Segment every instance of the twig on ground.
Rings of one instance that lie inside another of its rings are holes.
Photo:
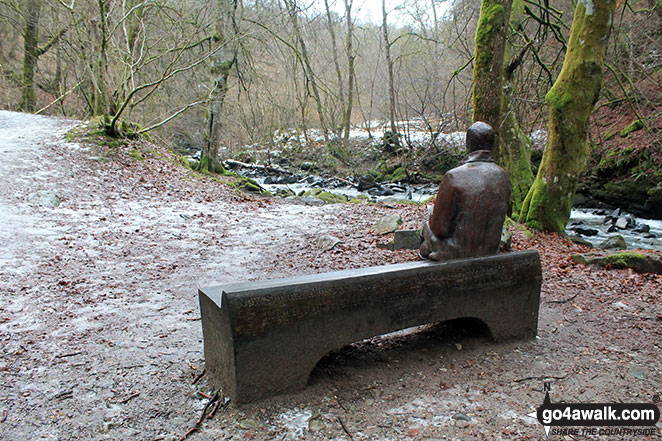
[[[77,351],[79,352],[75,352],[66,354],[61,354],[56,356],[55,358],[61,359],[62,358],[72,357],[77,355],[81,355],[82,353],[81,351]]]
[[[73,397],[73,391],[71,390],[69,391],[65,391],[58,394],[53,397],[54,399],[61,400],[68,399]]]
[[[214,393],[205,405],[198,420],[196,421],[195,425],[184,434],[178,441],[183,441],[187,439],[190,435],[197,431],[201,426],[206,416],[207,411],[211,405],[215,403],[219,398],[219,394],[220,390]],[[208,396],[199,392],[198,393],[204,396]]]
[[[339,406],[346,412],[347,412],[347,410],[343,405],[338,396],[334,396],[334,397],[336,400]]]
[[[206,371],[206,369],[203,369],[194,379],[192,383],[192,385],[194,385],[205,375]]]
[[[134,393],[130,395],[130,396],[119,402],[119,404],[125,404],[134,398],[138,397],[141,394],[139,393]]]
[[[353,439],[353,437],[351,433],[349,431],[345,425],[343,421],[340,417],[337,417],[338,422],[340,423],[342,427],[345,432],[350,438],[351,439]]]
[[[224,397],[223,399],[219,399],[216,404],[214,408],[208,417],[209,419],[213,418],[218,409],[226,407],[230,402],[232,400],[228,397]]]
[[[547,379],[547,378],[559,380],[563,379],[567,377],[567,375],[561,376],[546,375],[542,375],[540,376],[531,376],[525,377],[518,379],[513,380],[518,383],[530,380],[540,380]]]
[[[546,301],[546,303],[551,304],[562,304],[567,303],[575,299],[579,294],[579,292],[574,295],[566,299],[560,300],[550,300]]]

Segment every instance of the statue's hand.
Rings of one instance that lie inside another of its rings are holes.
[[[421,234],[422,242],[419,249],[419,253],[421,257],[426,258],[430,258],[430,254],[434,252],[439,249],[440,243],[439,239],[431,230],[427,221],[423,226]]]

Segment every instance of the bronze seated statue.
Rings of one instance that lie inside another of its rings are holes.
[[[498,253],[503,224],[510,204],[511,186],[507,173],[493,161],[492,154],[495,141],[495,133],[491,126],[483,122],[476,122],[468,130],[466,136],[466,145],[468,156],[464,164],[449,171],[444,175],[436,197],[432,214],[422,229],[422,241],[419,252],[422,257],[438,261],[469,257],[478,257]]]

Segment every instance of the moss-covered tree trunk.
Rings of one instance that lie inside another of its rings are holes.
[[[27,112],[35,112],[36,100],[34,80],[35,71],[39,55],[38,40],[39,20],[41,5],[41,0],[29,0],[25,2],[23,11],[24,21],[24,52],[22,74],[22,80],[21,95],[18,107],[19,110]]]
[[[238,47],[236,40],[238,36],[236,18],[237,0],[218,0],[217,5],[218,10],[216,14],[217,19],[215,33],[212,40],[216,50],[212,58],[211,67],[212,83],[208,100],[205,122],[204,137],[201,153],[200,170],[215,173],[222,173],[224,169],[218,158],[223,118],[224,101],[227,94],[229,74],[237,59]]]
[[[602,80],[606,47],[615,8],[615,0],[581,0],[576,7],[568,48],[562,69],[555,83],[545,98],[550,110],[548,133],[548,143],[536,178],[524,202],[519,220],[534,228],[552,231],[563,231],[569,218],[579,175],[584,169],[589,150],[586,140],[589,116],[598,98]]]
[[[524,199],[529,190],[534,178],[531,168],[531,139],[522,131],[512,104],[513,93],[516,86],[514,75],[515,70],[519,64],[519,54],[513,59],[513,35],[511,31],[504,50],[503,79],[503,85],[501,97],[501,119],[498,129],[498,140],[497,145],[498,151],[496,157],[497,161],[507,172],[510,178],[512,191],[511,196],[511,213],[518,214]],[[524,14],[524,0],[513,0],[510,16],[510,30],[515,31],[520,30]]]
[[[501,92],[504,52],[512,0],[482,0],[480,15],[476,32],[474,57],[473,112],[473,121],[481,121],[486,122],[496,129],[499,127],[501,110]]]

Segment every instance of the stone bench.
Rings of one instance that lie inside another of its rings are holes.
[[[199,293],[207,374],[211,376],[211,381],[236,403],[244,403],[287,391],[304,388],[315,365],[328,352],[360,340],[415,326],[462,318],[476,318],[487,324],[494,339],[534,337],[537,331],[539,300],[542,275],[539,254],[535,251],[525,251],[478,258],[463,259],[439,263],[422,261],[274,280],[239,283],[200,289]]]

